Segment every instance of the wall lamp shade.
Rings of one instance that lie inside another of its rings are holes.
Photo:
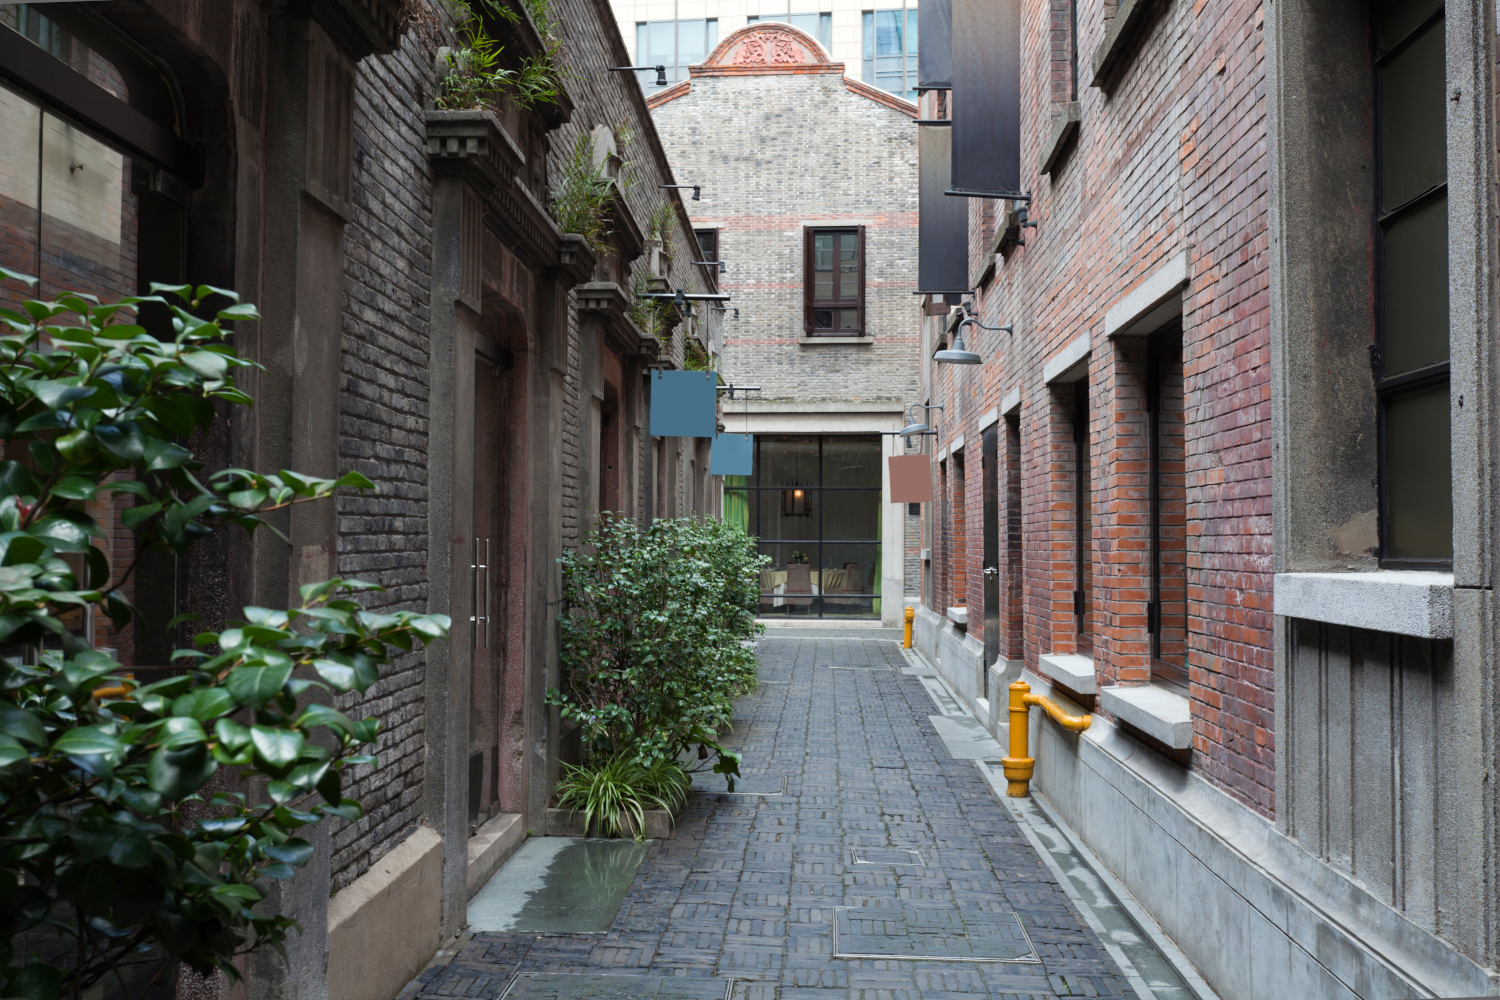
[[[727,433],[715,437],[712,444],[710,458],[710,475],[750,476],[753,471],[753,436],[749,434]]]
[[[930,428],[925,422],[921,423],[913,423],[912,418],[908,414],[908,423],[897,435],[904,438],[927,432]]]
[[[658,369],[650,374],[650,432],[653,437],[715,437],[717,421],[717,378],[715,372],[689,371],[670,371]]]
[[[974,365],[982,363],[982,358],[976,353],[970,352],[965,347],[961,329],[956,335],[951,348],[936,352],[933,356],[933,361],[955,364]]]
[[[614,66],[606,68],[612,72],[639,71],[655,71],[657,75],[654,85],[658,87],[664,87],[668,85],[665,64],[652,66]]]

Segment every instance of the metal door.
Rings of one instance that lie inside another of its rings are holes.
[[[993,424],[982,432],[982,456],[983,584],[984,606],[983,612],[984,652],[983,666],[986,671],[1000,656],[999,574],[998,433],[998,426]]]

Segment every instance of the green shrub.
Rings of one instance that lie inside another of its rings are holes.
[[[97,498],[134,497],[120,519],[138,545],[180,553],[221,524],[276,530],[262,519],[268,512],[373,484],[355,472],[335,480],[233,469],[208,472],[183,443],[216,423],[224,405],[249,405],[232,374],[248,364],[228,343],[228,322],[255,320],[255,308],[214,287],[154,287],[162,294],[103,306],[92,296],[65,294],[54,302],[26,301],[21,312],[0,308],[0,575],[0,984],[0,996],[41,1000],[119,986],[149,952],[160,971],[179,960],[206,976],[217,970],[236,980],[235,955],[285,940],[292,918],[253,909],[267,896],[267,879],[289,879],[314,853],[297,831],[328,816],[358,819],[361,805],[342,795],[346,768],[375,761],[360,749],[376,738],[378,719],[351,720],[315,692],[367,691],[393,646],[404,650],[447,634],[445,616],[370,613],[339,592],[378,588],[353,580],[308,584],[294,610],[245,608],[245,621],[196,636],[197,649],[174,652],[175,668],[135,668],[143,683],[131,690],[120,664],[63,625],[62,613],[93,605],[117,624],[160,629],[173,623],[143,621],[119,592],[135,565],[117,571],[96,541],[104,535],[86,505]],[[255,795],[220,790],[203,802],[198,793],[222,765],[257,779]],[[170,310],[175,336],[160,341],[133,321],[133,309],[146,301]],[[17,952],[17,943],[49,934],[66,946],[56,960]],[[0,269],[0,280],[35,281]]]
[[[732,696],[756,687],[755,653],[743,643],[758,634],[759,570],[765,561],[741,526],[715,519],[657,520],[643,530],[628,518],[605,513],[583,547],[562,557],[565,612],[559,619],[563,686],[548,692],[548,703],[559,706],[563,718],[578,723],[584,747],[594,759],[612,759],[625,753],[646,765],[694,750],[734,784],[739,758],[718,744],[718,735],[733,722]]]
[[[549,10],[545,0],[526,0],[528,12],[544,35],[545,52],[524,59],[514,71],[500,65],[503,46],[487,32],[486,16],[515,24],[521,16],[509,7],[494,0],[451,0],[449,7],[455,22],[454,29],[460,44],[444,53],[445,69],[433,102],[436,110],[482,110],[507,97],[522,111],[557,99],[559,88],[559,72],[555,60],[559,45],[553,36]]]

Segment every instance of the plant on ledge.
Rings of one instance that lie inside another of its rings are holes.
[[[255,308],[220,289],[152,286],[160,294],[108,304],[76,293],[0,311],[0,750],[0,996],[32,1000],[115,993],[137,997],[176,963],[237,980],[236,955],[285,940],[293,920],[255,908],[267,897],[267,879],[289,879],[314,853],[297,831],[328,816],[359,819],[361,804],[343,795],[347,768],[375,761],[363,749],[377,737],[378,719],[354,719],[326,704],[334,693],[369,690],[393,647],[404,650],[447,634],[445,616],[368,613],[345,594],[377,586],[338,579],[304,586],[295,609],[245,608],[244,621],[196,636],[196,649],[174,652],[175,667],[137,667],[138,680],[64,620],[91,606],[115,622],[159,629],[176,623],[143,621],[120,592],[136,566],[113,567],[88,504],[114,497],[135,498],[119,520],[134,536],[133,552],[157,549],[180,555],[220,525],[276,531],[264,516],[299,503],[328,499],[340,488],[373,488],[358,472],[329,480],[287,472],[265,475],[242,469],[207,470],[182,443],[212,428],[226,408],[252,402],[235,384],[234,371],[250,364],[229,345],[228,323],[257,320]],[[148,302],[172,315],[173,336],[160,340],[134,321],[134,308]],[[199,794],[222,765],[256,780],[238,790]],[[0,268],[0,280],[35,281]]]
[[[433,104],[437,110],[484,110],[507,98],[523,111],[553,101],[558,97],[559,79],[556,57],[559,47],[545,0],[525,0],[528,11],[543,34],[546,51],[523,60],[516,70],[507,69],[499,64],[503,48],[487,31],[483,16],[488,15],[510,23],[518,23],[521,15],[496,0],[451,0],[450,7],[460,45],[443,51],[444,72]]]
[[[608,253],[612,249],[606,241],[611,232],[607,210],[613,196],[611,179],[603,174],[595,162],[595,143],[591,133],[581,132],[567,158],[561,166],[556,195],[550,207],[553,218],[562,232],[580,235],[594,253]]]
[[[755,653],[743,643],[761,632],[754,619],[759,603],[759,572],[766,559],[757,554],[755,543],[737,524],[717,519],[658,519],[644,529],[628,518],[606,512],[580,548],[562,557],[565,614],[560,615],[562,687],[548,691],[548,703],[560,707],[562,719],[578,723],[588,771],[599,773],[608,761],[630,760],[649,768],[690,756],[728,778],[730,790],[739,774],[739,758],[717,741],[733,720],[732,696],[756,686]],[[572,774],[560,789],[576,802],[583,777]]]

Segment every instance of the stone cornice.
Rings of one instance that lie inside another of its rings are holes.
[[[575,254],[562,258],[563,235],[551,218],[519,178],[526,158],[501,127],[495,115],[486,111],[429,111],[425,112],[426,130],[425,151],[438,175],[459,175],[487,205],[487,224],[527,266],[538,270],[573,269]],[[588,267],[592,271],[592,254],[588,254]]]
[[[280,0],[272,5],[306,13],[319,22],[337,44],[351,57],[357,60],[372,54],[387,54],[398,49],[402,32],[401,17],[401,0]]]
[[[580,315],[597,321],[605,335],[608,345],[623,358],[630,359],[641,357],[649,361],[657,360],[661,344],[657,340],[644,334],[630,318],[630,303],[628,294],[613,282],[592,282],[575,286],[574,293]]]
[[[625,263],[633,262],[644,253],[646,246],[646,237],[629,206],[618,181],[611,181],[611,194],[609,208],[610,218],[614,224],[614,233]]]

